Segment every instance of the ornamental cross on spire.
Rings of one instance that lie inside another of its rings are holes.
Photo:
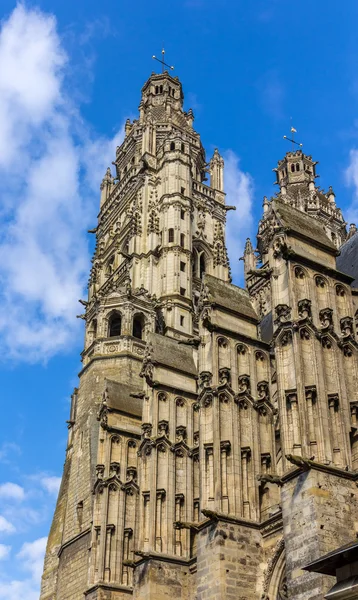
[[[165,49],[163,48],[161,52],[162,56],[161,60],[154,55],[151,57],[155,60],[156,60],[162,64],[162,73],[164,73],[164,66],[168,67],[170,70],[174,70],[174,66],[172,66],[168,64],[164,61],[165,55]]]
[[[291,120],[291,126],[290,130],[292,137],[290,138],[285,135],[282,137],[286,140],[291,142],[292,144],[292,151],[294,151],[295,144],[296,145],[300,147],[304,146],[302,145],[304,144],[296,142],[294,138],[294,134],[298,132],[297,131],[292,125],[292,118]]]

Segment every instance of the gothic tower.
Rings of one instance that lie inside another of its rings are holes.
[[[326,577],[302,570],[308,563],[356,535],[358,459],[357,412],[358,353],[356,319],[358,293],[354,287],[358,237],[352,225],[349,235],[331,187],[326,194],[315,184],[317,163],[300,151],[287,153],[276,169],[279,191],[272,199],[265,198],[256,247],[247,239],[244,252],[246,290],[232,285],[225,241],[226,208],[223,181],[224,162],[217,149],[208,163],[198,134],[193,128],[194,113],[184,111],[181,83],[166,72],[152,75],[143,87],[138,120],[126,123],[124,143],[116,150],[115,173],[108,169],[102,182],[95,248],[84,315],[86,330],[79,387],[73,393],[64,473],[47,547],[40,600],[143,600],[177,598],[183,600],[280,600],[322,600],[330,584]]]

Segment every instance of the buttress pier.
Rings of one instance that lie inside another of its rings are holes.
[[[357,260],[358,237],[354,224],[348,229],[331,187],[326,193],[315,185],[317,163],[301,151],[287,153],[275,169],[278,191],[272,198],[265,198],[255,246],[248,239],[244,250],[245,290],[232,284],[225,238],[226,213],[223,158],[216,149],[208,163],[190,111],[183,111],[183,91],[179,79],[167,73],[152,74],[143,87],[138,119],[126,122],[124,140],[102,181],[96,241],[83,317],[86,325],[79,386],[73,392],[63,479],[47,546],[40,600],[167,600],[171,598],[183,600],[321,600],[332,585],[331,577],[302,570],[304,566],[357,536],[358,427]]]

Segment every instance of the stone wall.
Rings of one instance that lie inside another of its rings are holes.
[[[283,485],[281,498],[282,502],[284,533],[286,548],[286,570],[289,593],[289,597],[302,600],[323,600],[325,592],[333,586],[333,578],[303,571],[302,567],[341,545],[353,541],[357,525],[357,501],[356,484],[348,479],[341,478],[327,472],[320,472],[316,470],[309,470],[292,479]]]
[[[77,600],[83,597],[83,592],[86,588],[88,569],[88,559],[90,539],[90,533],[86,533],[67,546],[63,549],[60,557],[58,575],[58,580],[60,584],[57,591],[56,600]]]

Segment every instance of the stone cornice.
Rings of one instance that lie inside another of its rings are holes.
[[[349,471],[335,466],[327,465],[308,459],[298,456],[287,454],[286,459],[297,467],[285,473],[281,478],[282,483],[285,483],[293,479],[302,473],[311,470],[311,469],[338,477],[342,479],[347,479],[354,482],[358,481],[358,472]]]
[[[91,528],[87,528],[87,529],[81,532],[77,535],[72,538],[61,545],[58,551],[58,557],[60,557],[63,551],[72,544],[74,543],[83,537],[90,534],[91,532]]]
[[[285,254],[284,258],[291,262],[295,261],[296,262],[301,265],[301,264],[311,268],[321,273],[325,274],[338,280],[350,284],[354,281],[354,277],[352,277],[333,268],[325,265],[306,256],[300,254],[290,249]]]
[[[98,590],[117,591],[118,591],[132,595],[133,593],[133,588],[131,587],[117,584],[111,583],[98,582],[98,583],[92,586],[85,591],[84,594],[85,597],[94,592]]]
[[[256,338],[253,338],[244,334],[227,329],[215,323],[211,323],[209,328],[208,326],[207,328],[210,332],[214,332],[229,336],[243,342],[256,347],[264,350],[268,352],[270,351],[270,344]]]

